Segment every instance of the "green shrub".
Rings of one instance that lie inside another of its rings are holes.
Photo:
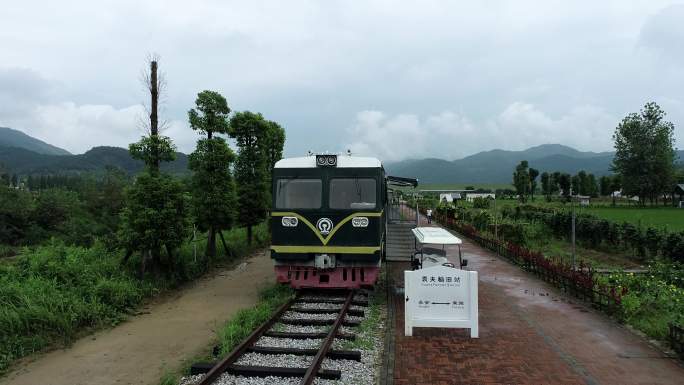
[[[487,209],[490,207],[490,203],[491,199],[482,197],[477,197],[473,199],[473,207],[477,209]]]

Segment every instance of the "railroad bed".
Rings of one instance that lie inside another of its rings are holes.
[[[211,364],[194,364],[191,370],[192,376],[182,380],[181,385],[276,384],[282,385],[297,384],[341,384],[343,377],[353,373],[355,385],[361,378],[372,384],[375,373],[373,366],[364,365],[363,361],[376,361],[371,357],[361,357],[368,354],[359,350],[344,350],[345,341],[353,341],[356,337],[355,329],[365,317],[368,304],[368,293],[361,291],[339,291],[329,292],[299,291],[295,297],[280,307],[271,318],[258,328],[222,360]]]

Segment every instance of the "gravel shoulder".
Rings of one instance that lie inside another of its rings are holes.
[[[215,340],[215,330],[239,310],[253,305],[257,302],[259,289],[274,282],[272,263],[267,253],[260,252],[234,268],[217,271],[170,295],[157,299],[141,310],[142,315],[136,316],[112,329],[104,330],[82,338],[69,347],[27,359],[17,365],[14,371],[0,379],[0,385],[66,385],[157,384],[166,368],[177,368],[185,359],[206,351]]]

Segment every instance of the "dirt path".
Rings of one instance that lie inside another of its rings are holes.
[[[561,293],[555,288],[471,242],[464,239],[463,252],[469,262],[468,269],[479,272],[480,339],[470,339],[466,330],[442,329],[415,329],[413,337],[403,337],[403,296],[395,296],[396,316],[395,384],[516,384],[663,385],[684,384],[684,368],[674,359],[666,356],[639,337],[612,321],[608,317]],[[406,266],[396,265],[391,267],[396,281],[402,282],[402,271]],[[449,248],[450,255],[457,255],[456,248]]]
[[[238,311],[255,303],[260,288],[274,281],[272,263],[267,254],[260,253],[231,271],[227,270],[201,280],[176,295],[152,304],[144,310],[149,313],[138,316],[110,330],[105,330],[83,338],[66,349],[60,349],[38,357],[35,361],[23,364],[16,370],[0,380],[1,385],[68,385],[157,384],[165,368],[175,368],[184,360],[207,349],[214,339],[216,327]]]

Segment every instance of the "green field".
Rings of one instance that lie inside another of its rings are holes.
[[[684,231],[684,209],[669,207],[658,207],[654,208],[648,207],[644,208],[634,207],[619,207],[615,208],[609,207],[589,207],[580,209],[579,211],[588,213],[610,220],[618,222],[629,222],[646,227],[651,227],[669,230],[670,231]]]
[[[578,213],[584,213],[593,215],[616,222],[629,222],[644,228],[651,227],[673,231],[684,231],[684,209],[663,206],[655,207],[641,207],[633,205],[620,204],[616,207],[612,207],[608,201],[590,205],[589,207],[575,206]],[[572,205],[568,203],[552,202],[546,202],[540,197],[536,197],[534,201],[528,203],[536,206],[547,207],[565,210],[571,210]],[[519,203],[515,200],[510,199],[508,200],[497,200],[497,207],[499,210],[505,207],[515,207]]]
[[[448,183],[442,184],[422,184],[419,180],[419,184],[416,190],[462,190],[468,187],[473,187],[476,189],[489,189],[493,191],[497,189],[513,189],[513,186],[511,184],[501,183],[474,183],[452,184]],[[410,188],[399,188],[403,190],[405,189],[410,190]]]

